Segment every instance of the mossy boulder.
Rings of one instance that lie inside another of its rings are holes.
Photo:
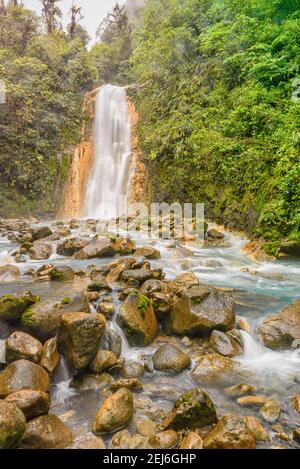
[[[26,333],[20,331],[16,331],[7,338],[6,343],[6,359],[7,363],[22,359],[26,359],[37,363],[40,361],[43,351],[43,345],[38,340]]]
[[[21,439],[26,427],[26,421],[25,417],[23,413],[16,404],[4,401],[0,401],[0,449],[11,449],[16,447]]]
[[[110,433],[123,428],[129,423],[133,415],[133,396],[130,390],[122,388],[114,394],[106,399],[100,408],[96,416],[93,426],[93,433]]]
[[[72,435],[70,431],[62,421],[54,414],[44,415],[31,420],[27,425],[21,441],[20,447],[23,449],[61,449],[67,447],[72,441]]]
[[[39,302],[40,298],[37,296],[33,295],[29,292],[24,292],[19,294],[13,295],[5,295],[0,297],[0,320],[5,320],[9,322],[17,322],[20,318],[26,309]]]
[[[176,347],[168,344],[164,344],[156,351],[152,358],[153,365],[155,370],[160,371],[167,371],[180,372],[189,367],[191,363],[189,356]]]
[[[50,408],[51,401],[50,400],[49,394],[38,390],[26,389],[11,394],[5,398],[5,402],[15,403],[22,411],[26,418],[26,420],[30,420],[37,417],[48,413]]]
[[[60,281],[60,282],[73,280],[75,277],[75,272],[71,267],[67,266],[57,266],[52,269],[50,273],[50,277],[52,281]]]
[[[27,360],[19,360],[10,364],[0,375],[0,398],[4,398],[13,393],[26,389],[36,390],[38,391],[47,392],[49,388],[49,377],[46,371],[40,366]]]

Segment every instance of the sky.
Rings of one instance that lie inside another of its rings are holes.
[[[85,17],[81,23],[87,30],[92,39],[95,40],[96,31],[101,21],[112,8],[116,2],[116,0],[75,0],[75,3],[83,8],[83,13]],[[66,24],[68,20],[67,14],[72,4],[72,0],[61,0],[59,5],[64,15],[64,23]],[[38,0],[23,0],[25,6],[40,13],[41,9],[41,2]],[[120,5],[125,1],[119,0]]]

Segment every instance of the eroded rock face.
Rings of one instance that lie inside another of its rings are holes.
[[[191,295],[189,291],[176,301],[174,302],[169,319],[169,327],[171,332],[183,336],[196,336],[207,335],[216,329],[225,332],[234,328],[235,322],[234,304],[233,299],[230,295],[217,292],[210,292],[209,290],[199,287],[199,295],[195,294]]]
[[[254,438],[243,418],[233,415],[228,415],[221,418],[214,428],[204,437],[204,449],[255,449],[256,446]]]
[[[148,345],[152,342],[156,335],[158,326],[156,317],[151,303],[146,296],[139,294],[130,294],[121,307],[116,320],[126,335],[127,339],[131,346],[139,346],[143,347]]]
[[[21,410],[15,404],[10,402],[0,401],[0,449],[8,449],[15,448],[18,444],[25,430],[26,424],[25,416]]]
[[[20,360],[12,363],[0,374],[0,397],[4,398],[13,393],[26,389],[36,390],[43,392],[47,392],[49,387],[49,377],[46,371],[40,366],[32,362],[25,360]]]
[[[111,396],[104,401],[97,414],[93,426],[93,433],[109,433],[125,427],[129,423],[132,418],[133,412],[133,397],[131,391],[122,387],[121,389]]]
[[[51,405],[49,394],[44,392],[28,389],[26,390],[22,390],[12,394],[5,398],[5,402],[13,403],[17,405],[19,409],[21,409],[26,418],[26,420],[30,420],[37,417],[41,415],[47,414],[50,408],[50,403]]]
[[[76,371],[82,371],[89,365],[94,358],[99,348],[100,341],[106,325],[106,321],[103,315],[94,315],[83,313],[69,313],[63,315],[61,319],[61,328],[59,334],[59,343],[62,350],[66,355],[71,366]]]
[[[59,449],[64,448],[72,442],[72,435],[70,431],[60,419],[56,415],[53,414],[49,415],[44,415],[31,420],[27,425],[21,441],[21,448],[28,449]]]
[[[5,320],[11,322],[17,322],[20,318],[26,309],[30,307],[36,303],[41,299],[37,296],[33,295],[29,292],[24,292],[19,294],[13,295],[5,295],[0,297],[0,319]]]
[[[162,429],[172,428],[176,429],[191,428],[200,428],[217,422],[218,421],[214,404],[206,392],[205,392],[200,389],[196,388],[186,392],[176,401],[172,410],[165,418],[160,427]]]
[[[185,369],[189,367],[191,363],[189,356],[173,345],[165,344],[160,347],[155,353],[152,358],[154,369],[158,371],[169,371],[180,372]]]
[[[12,334],[9,337],[6,341],[6,356],[7,364],[17,360],[24,359],[32,361],[36,363],[39,362],[43,352],[43,346],[39,341],[28,334],[23,332],[17,331]]]
[[[300,300],[298,300],[280,313],[266,318],[261,324],[258,331],[265,346],[273,349],[290,346],[294,340],[300,339]]]

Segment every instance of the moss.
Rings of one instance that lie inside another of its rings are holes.
[[[40,297],[32,295],[24,296],[25,297],[20,296],[10,295],[5,295],[0,298],[0,318],[6,320],[11,321],[15,321],[19,319],[27,308],[40,301]]]
[[[65,297],[62,301],[62,305],[66,305],[70,303],[71,302],[71,298],[67,297]]]
[[[33,309],[32,308],[28,308],[23,314],[21,318],[22,323],[29,326],[34,325],[34,322],[32,318],[33,313]]]
[[[138,308],[142,315],[145,315],[149,306],[151,305],[151,300],[145,295],[141,294],[139,297]]]

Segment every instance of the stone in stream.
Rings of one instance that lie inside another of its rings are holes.
[[[98,350],[97,354],[96,355],[90,364],[90,368],[92,372],[96,373],[100,373],[108,370],[115,366],[117,363],[117,358],[115,354],[111,351],[105,350]]]
[[[25,417],[22,411],[13,403],[2,401],[0,401],[0,449],[11,449],[17,447],[19,442],[21,439],[26,427],[26,422]]]
[[[174,302],[169,317],[169,322],[168,327],[172,333],[183,336],[198,336],[207,335],[215,329],[225,332],[229,331],[235,327],[235,323],[234,302],[232,296],[217,292],[212,292],[208,289],[201,287],[195,287],[190,290],[183,292],[181,298]]]
[[[239,397],[245,395],[245,394],[248,395],[257,391],[257,388],[249,384],[243,383],[235,385],[234,385],[225,389],[225,393],[233,397]]]
[[[270,399],[264,396],[244,396],[246,397],[241,397],[237,399],[237,403],[242,406],[245,407],[256,407],[260,408],[270,400]]]
[[[36,241],[28,250],[27,252],[31,259],[36,260],[45,260],[49,259],[52,253],[52,247],[51,243],[49,243],[41,241]]]
[[[26,418],[26,420],[31,420],[41,415],[48,414],[51,405],[49,394],[41,391],[26,389],[11,394],[5,398],[5,402],[15,403],[22,411]]]
[[[27,423],[26,429],[23,435],[20,446],[23,449],[62,449],[69,445],[72,441],[72,435],[70,431],[62,421],[55,414],[50,414],[48,415],[44,415],[36,418]]]
[[[51,270],[50,275],[50,279],[53,281],[59,281],[61,282],[74,280],[75,276],[75,272],[71,267],[67,266],[56,266]]]
[[[270,441],[270,437],[268,433],[264,428],[256,417],[252,416],[247,416],[242,418],[244,419],[244,420],[255,441],[258,442]]]
[[[203,440],[197,433],[193,432],[189,432],[183,439],[181,443],[180,449],[190,450],[195,449],[203,449]]]
[[[111,449],[123,449],[121,450],[128,449],[148,449],[149,447],[148,442],[148,438],[142,436],[138,434],[136,435],[131,435],[126,429],[115,434],[112,439],[110,445]]]
[[[9,322],[17,322],[20,318],[26,309],[30,307],[41,300],[39,297],[31,294],[30,292],[23,292],[18,294],[12,295],[5,295],[0,297],[0,320],[5,320]]]
[[[154,279],[150,279],[145,282],[142,285],[140,289],[141,293],[142,293],[150,297],[152,297],[152,294],[157,292],[161,292],[162,290],[162,282],[159,280]]]
[[[113,352],[116,356],[118,359],[121,355],[122,345],[122,339],[120,335],[118,333],[111,329],[107,327],[103,335],[102,336],[100,343],[100,348],[104,350],[109,350]]]
[[[181,274],[175,278],[175,282],[181,284],[183,284],[185,288],[188,288],[194,286],[198,286],[199,284],[199,280],[195,273],[191,272],[187,272]]]
[[[173,345],[165,344],[160,347],[155,353],[152,358],[153,365],[155,370],[160,371],[169,371],[180,372],[189,367],[191,363],[189,356]]]
[[[68,359],[70,365],[76,372],[84,370],[92,361],[99,350],[100,340],[106,325],[106,321],[104,316],[98,314],[94,315],[80,312],[78,313],[72,313],[64,314],[61,318],[61,327],[59,333],[59,346],[65,354]]]
[[[48,391],[50,382],[48,374],[41,366],[26,360],[20,360],[12,363],[0,374],[0,398],[4,398],[11,394],[21,390],[28,389],[46,392]]]
[[[109,284],[111,284],[119,281],[123,272],[127,270],[130,270],[133,264],[133,259],[126,259],[124,260],[122,259],[118,261],[109,266],[109,271],[106,276],[106,279]]]
[[[131,421],[133,414],[133,395],[128,389],[122,388],[114,394],[106,399],[99,409],[93,424],[93,433],[109,433],[125,427]]]
[[[211,335],[210,339],[210,343],[216,352],[224,356],[230,357],[234,357],[243,354],[242,339],[240,335],[238,331],[231,331],[226,333],[216,330],[214,330]],[[235,334],[232,333],[235,332]]]
[[[111,289],[108,284],[104,276],[101,276],[97,278],[97,280],[92,283],[88,285],[87,289],[90,291],[102,292],[103,290],[110,291],[111,291]]]
[[[66,239],[62,242],[58,244],[57,249],[57,254],[68,257],[72,256],[77,252],[85,248],[89,243],[89,241],[85,239],[77,237],[71,237]]]
[[[71,387],[80,390],[78,391],[96,390],[100,392],[109,387],[114,383],[114,378],[110,375],[106,373],[98,374],[90,374],[84,373],[83,375],[79,375],[73,378],[70,385]]]
[[[55,336],[59,332],[62,314],[78,312],[90,313],[90,308],[88,300],[82,292],[78,294],[73,294],[60,298],[43,301],[26,310],[21,317],[21,322],[28,332],[42,340],[47,340]]]
[[[120,308],[117,318],[118,323],[124,332],[130,345],[144,347],[152,343],[157,333],[158,324],[151,302],[145,295],[139,294],[130,294]]]
[[[39,240],[47,237],[52,235],[53,233],[51,229],[47,226],[43,226],[41,227],[34,228],[31,230],[31,234],[34,241]]]
[[[154,436],[149,439],[149,446],[154,449],[169,449],[173,448],[177,446],[179,441],[179,436],[177,432],[173,430],[165,430],[167,431],[160,432],[158,433]]]
[[[105,449],[105,444],[102,438],[96,436],[91,433],[82,436],[78,436],[71,445],[67,448],[65,449],[70,449],[75,450],[73,449],[88,450],[98,450]]]
[[[139,286],[143,284],[146,281],[152,278],[153,275],[151,270],[147,269],[136,269],[134,270],[126,270],[122,273],[121,278],[123,281],[127,282],[132,281],[136,281]]]
[[[300,300],[298,300],[292,304],[278,314],[269,317],[264,320],[259,327],[258,331],[265,346],[274,349],[284,347],[291,346],[295,340],[300,340]]]
[[[118,238],[111,240],[105,237],[103,237],[89,243],[88,245],[76,253],[75,256],[76,259],[84,259],[101,258],[112,257],[116,254],[124,255],[128,255],[133,253],[135,247],[134,242],[127,238]]]
[[[300,414],[300,396],[294,396],[291,400],[291,402],[292,406],[297,413]]]
[[[114,303],[110,302],[103,301],[99,303],[97,308],[97,312],[104,315],[107,319],[111,319],[113,316],[115,312],[115,307]]]
[[[145,437],[150,437],[154,436],[157,432],[157,424],[151,420],[149,419],[137,419],[139,420],[135,421],[135,426],[138,433]]]
[[[220,381],[226,381],[232,378],[234,371],[238,369],[239,364],[232,359],[218,354],[211,353],[201,356],[195,368],[192,373],[192,375],[195,381],[200,383],[203,382],[208,383],[212,383]]]
[[[151,246],[142,246],[144,247],[140,247],[135,250],[134,255],[147,258],[147,259],[152,260],[160,259],[161,257],[160,251]]]
[[[275,423],[279,418],[281,414],[281,408],[279,403],[275,400],[268,400],[262,407],[260,410],[260,413],[264,420],[268,422],[269,423]]]
[[[227,415],[222,417],[213,429],[205,436],[203,441],[205,449],[255,449],[256,447],[255,440],[246,423],[243,418],[233,415]]]
[[[205,392],[200,389],[196,388],[186,392],[176,401],[172,410],[166,417],[160,426],[161,431],[162,430],[170,428],[176,429],[191,428],[200,428],[217,422],[218,420],[215,407],[212,401],[206,392]]]
[[[0,266],[0,282],[12,282],[16,280],[21,276],[21,272],[19,268],[15,266],[11,265],[2,265],[4,266]]]
[[[132,378],[138,378],[142,376],[143,376],[145,368],[144,364],[143,363],[135,362],[126,362],[126,363],[123,368],[123,375],[124,377],[129,379]]]
[[[141,382],[138,379],[134,378],[128,379],[122,378],[117,381],[113,382],[110,388],[113,392],[115,392],[121,388],[125,388],[130,390],[133,391],[141,391],[143,390],[143,386]]]
[[[40,361],[40,365],[44,368],[45,368],[47,372],[51,374],[56,369],[59,364],[60,360],[60,356],[57,349],[57,341],[56,337],[52,338],[45,342],[43,349],[43,353]]]
[[[297,428],[293,430],[293,439],[298,442],[300,442],[300,428]]]
[[[24,359],[32,361],[36,363],[40,361],[43,351],[43,345],[39,341],[28,334],[20,331],[16,331],[7,338],[6,343],[6,358],[7,364],[17,360]]]

